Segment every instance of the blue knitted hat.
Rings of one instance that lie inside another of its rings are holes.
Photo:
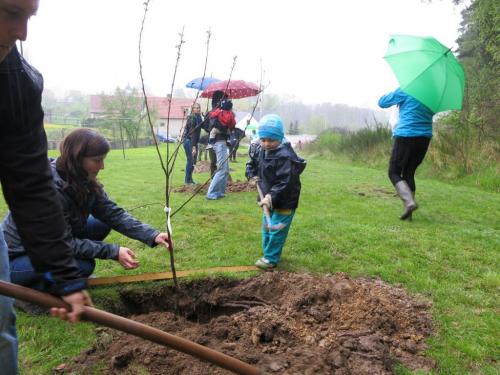
[[[284,127],[283,122],[280,116],[273,114],[268,114],[261,118],[258,128],[258,134],[259,138],[269,138],[274,139],[280,142],[284,139]]]

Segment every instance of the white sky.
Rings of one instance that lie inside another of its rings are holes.
[[[175,86],[182,86],[190,80],[202,75],[205,57],[206,31],[212,29],[207,74],[222,79],[228,78],[234,55],[238,56],[233,79],[244,79],[258,83],[260,75],[260,59],[262,59],[269,92],[293,96],[307,103],[333,102],[374,108],[380,95],[396,87],[397,83],[383,57],[390,34],[432,35],[446,45],[455,47],[460,19],[460,9],[452,5],[451,0],[435,0],[430,4],[417,0],[250,0],[245,1],[235,0],[208,1],[190,0],[151,0],[146,23],[143,44],[143,66],[146,85],[151,95],[163,96],[170,91],[180,30],[185,27],[185,40]],[[40,11],[30,22],[28,40],[24,45],[26,57],[44,74],[46,87],[57,92],[73,89],[89,93],[112,92],[118,86],[132,85],[139,86],[138,49],[138,36],[143,13],[143,0],[40,0]]]

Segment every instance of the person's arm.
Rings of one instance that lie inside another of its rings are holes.
[[[8,134],[3,133],[0,139],[0,177],[5,199],[17,225],[20,237],[28,255],[36,271],[43,273],[48,281],[52,282],[51,293],[62,296],[86,289],[86,281],[81,276],[69,243],[64,240],[64,221],[53,183],[46,152],[46,141],[44,129],[40,126],[22,133],[13,131]]]
[[[111,201],[105,192],[101,196],[96,198],[95,202],[92,208],[92,215],[108,225],[113,229],[130,238],[140,241],[149,246],[153,247],[157,245],[155,241],[156,237],[160,234],[160,231],[156,230],[150,226],[138,220],[115,203]]]
[[[394,105],[397,105],[403,103],[406,97],[406,95],[398,88],[393,92],[383,96],[379,99],[378,103],[379,107],[384,108],[388,108]]]

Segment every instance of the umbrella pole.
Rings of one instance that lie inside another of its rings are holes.
[[[134,335],[174,349],[191,355],[214,364],[237,374],[248,375],[259,375],[260,371],[256,368],[242,361],[193,342],[176,336],[144,324],[116,315],[91,307],[85,306],[82,315],[82,319],[87,321],[96,323]],[[48,308],[57,307],[69,308],[69,306],[60,298],[28,288],[12,284],[4,281],[0,281],[0,294],[28,302],[34,303]]]

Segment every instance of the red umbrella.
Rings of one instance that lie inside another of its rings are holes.
[[[227,80],[210,84],[202,93],[201,97],[207,98],[211,98],[215,91],[222,91],[226,93],[230,99],[236,99],[254,96],[258,95],[262,91],[257,85],[253,83],[240,80],[229,81],[229,86]]]

